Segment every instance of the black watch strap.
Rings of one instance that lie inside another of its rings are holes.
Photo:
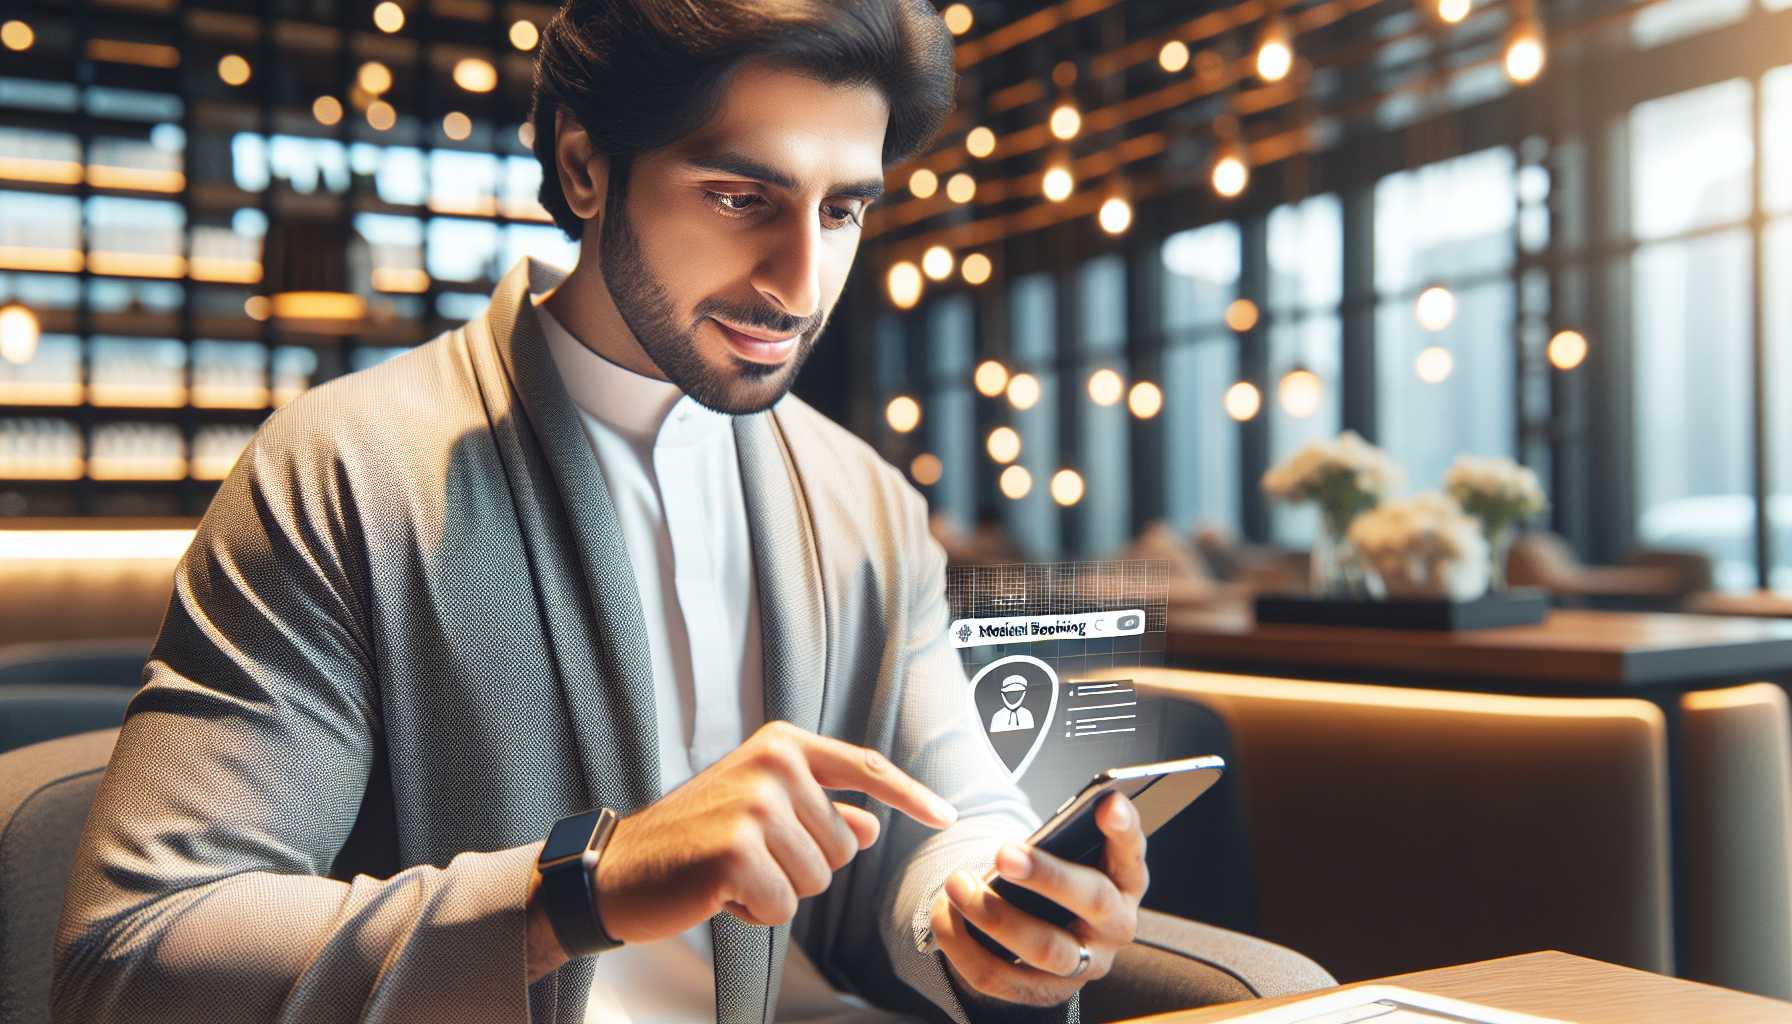
[[[537,864],[543,880],[540,893],[547,915],[562,949],[572,958],[595,955],[623,945],[604,930],[596,904],[595,869],[618,819],[614,810],[603,808],[562,818],[550,831]]]

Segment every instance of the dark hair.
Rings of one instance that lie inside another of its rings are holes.
[[[955,72],[950,36],[929,0],[568,0],[545,26],[536,60],[529,122],[533,127],[533,150],[543,169],[539,200],[569,238],[580,238],[584,222],[569,209],[560,185],[555,157],[556,113],[563,107],[589,134],[596,148],[609,158],[612,191],[625,187],[632,157],[669,144],[700,127],[716,111],[729,77],[744,61],[759,60],[833,84],[871,84],[883,93],[891,109],[882,152],[886,167],[916,153],[938,129],[954,102]]]

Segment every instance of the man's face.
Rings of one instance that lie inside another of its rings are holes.
[[[784,395],[819,337],[845,282],[859,242],[865,209],[881,189],[883,138],[888,116],[887,102],[872,85],[826,85],[788,71],[749,64],[735,72],[711,121],[686,138],[634,160],[622,200],[607,202],[601,219],[599,252],[605,282],[615,307],[644,351],[666,377],[702,404],[721,413],[742,414],[764,410]]]

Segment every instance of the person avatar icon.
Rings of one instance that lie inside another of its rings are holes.
[[[1021,706],[1028,688],[1028,682],[1020,674],[1011,674],[1003,680],[1000,691],[1004,707],[997,709],[991,719],[988,730],[991,734],[1012,731],[1027,731],[1035,728],[1034,718],[1030,709]]]

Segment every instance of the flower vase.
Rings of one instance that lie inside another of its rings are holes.
[[[1488,592],[1503,592],[1508,589],[1507,564],[1514,537],[1514,531],[1510,525],[1500,525],[1487,530],[1485,534],[1488,548]]]
[[[1315,597],[1341,599],[1368,599],[1373,596],[1368,572],[1359,554],[1346,538],[1350,520],[1340,516],[1322,514],[1320,527],[1312,548],[1310,568],[1310,591]]]

